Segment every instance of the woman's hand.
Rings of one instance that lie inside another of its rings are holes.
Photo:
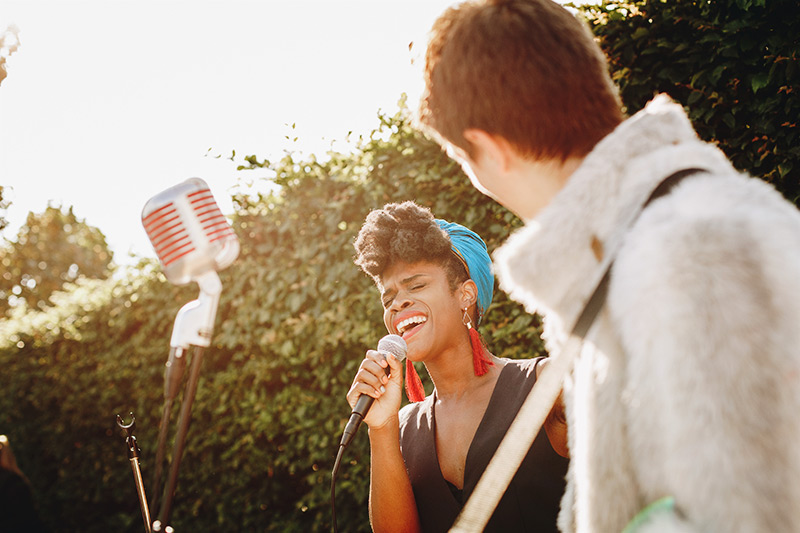
[[[391,420],[396,417],[400,407],[403,371],[401,363],[391,354],[384,354],[375,350],[368,350],[364,359],[361,364],[347,395],[347,400],[351,407],[354,407],[360,395],[365,394],[376,399],[363,421],[372,429],[378,429],[384,426]],[[386,373],[387,368],[391,371],[388,377]]]

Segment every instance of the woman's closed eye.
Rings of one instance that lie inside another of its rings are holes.
[[[396,296],[396,292],[387,292],[382,299],[382,304],[384,308],[388,308],[393,302]],[[407,286],[407,292],[415,292],[424,289],[428,284],[424,282],[418,282]]]

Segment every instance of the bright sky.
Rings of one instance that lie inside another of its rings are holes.
[[[421,90],[420,59],[431,22],[454,0],[159,0],[64,0],[58,1],[0,0],[0,33],[13,23],[19,28],[20,49],[7,60],[8,76],[0,86],[0,181],[12,203],[5,216],[11,224],[3,234],[12,240],[29,211],[42,212],[48,204],[74,206],[75,215],[104,232],[118,263],[126,263],[129,252],[155,257],[140,221],[141,209],[150,197],[190,177],[201,177],[208,182],[224,213],[231,213],[230,195],[239,180],[266,175],[238,172],[227,156],[252,154],[277,159],[287,150],[324,155],[331,146],[345,152],[347,132],[366,133],[376,126],[378,109],[394,113],[401,93],[406,92],[413,107]]]

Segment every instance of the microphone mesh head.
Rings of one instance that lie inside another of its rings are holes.
[[[142,213],[142,222],[169,281],[178,285],[182,285],[211,270],[218,271],[230,265],[239,254],[239,240],[218,207],[206,182],[198,178],[191,178],[158,194],[147,202]]]
[[[392,353],[398,361],[402,361],[406,358],[407,344],[401,336],[394,334],[390,334],[383,337],[379,342],[377,347],[378,351]]]

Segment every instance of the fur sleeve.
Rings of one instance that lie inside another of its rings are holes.
[[[626,240],[614,266],[608,304],[626,356],[624,403],[630,448],[637,478],[646,503],[667,495],[675,497],[677,508],[693,528],[705,531],[795,531],[800,523],[800,455],[795,446],[800,433],[800,363],[800,224],[796,210],[763,183],[738,177],[724,180],[726,187],[718,187],[720,177],[688,179],[670,195],[649,205]]]

